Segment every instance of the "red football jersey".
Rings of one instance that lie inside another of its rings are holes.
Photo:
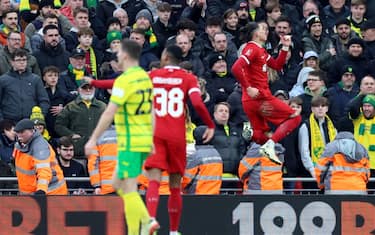
[[[155,126],[154,135],[161,138],[172,139],[185,140],[186,131],[185,120],[185,109],[188,96],[197,91],[200,95],[200,90],[198,86],[197,78],[195,76],[180,68],[175,66],[165,66],[167,67],[151,71],[150,74],[154,88],[154,98]]]
[[[250,86],[259,89],[260,93],[264,96],[268,96],[272,95],[269,88],[268,81],[267,66],[276,70],[281,70],[285,62],[287,52],[282,50],[279,55],[276,59],[272,58],[268,53],[262,46],[255,42],[251,41],[245,46],[239,59],[237,60],[245,60],[247,66],[241,66],[241,68],[235,64],[232,69],[235,70],[242,70],[247,76],[235,76],[240,82],[244,90],[245,89]]]

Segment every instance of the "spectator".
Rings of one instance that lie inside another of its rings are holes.
[[[144,30],[140,28],[136,28],[134,29],[133,29],[130,35],[129,39],[132,40],[136,41],[142,48],[142,50],[140,60],[140,66],[147,71],[151,62],[157,61],[159,60],[153,52],[151,52],[151,47],[146,43],[146,39]]]
[[[365,95],[370,94],[375,94],[375,78],[369,75],[363,77],[361,81],[360,88],[360,93]]]
[[[46,119],[46,127],[51,136],[52,140],[59,138],[55,130],[55,125],[56,117],[62,110],[64,106],[74,98],[74,96],[68,92],[63,81],[61,81],[60,73],[58,68],[54,66],[49,66],[44,69],[43,74],[43,79],[45,83],[45,88],[49,98],[50,104],[50,108],[48,112],[45,117]]]
[[[261,5],[262,1],[260,0],[248,0],[249,8],[249,13],[250,21],[253,21],[258,22],[266,20],[266,15],[265,11],[261,8]]]
[[[338,133],[334,140],[326,145],[323,153],[320,157],[317,163],[317,167],[315,169],[316,179],[319,187],[325,189],[324,194],[363,194],[367,195],[366,184],[370,176],[369,165],[369,159],[367,149],[355,140],[353,133],[353,125],[350,120],[344,119],[338,123]]]
[[[33,53],[37,60],[39,65],[40,70],[43,71],[45,67],[52,65],[58,67],[60,71],[64,71],[68,68],[69,62],[69,55],[60,42],[60,36],[58,28],[56,25],[48,25],[43,28],[43,38],[44,40],[40,46],[40,50]]]
[[[341,81],[336,84],[332,87],[328,89],[327,94],[327,98],[328,96],[330,102],[329,113],[328,111],[329,116],[336,125],[341,118],[346,116],[345,107],[354,97],[358,95],[359,91],[359,87],[356,83],[356,77],[354,67],[346,65],[341,69]]]
[[[374,149],[375,143],[374,133],[371,131],[375,126],[375,96],[372,94],[364,95],[366,94],[361,94],[361,95],[352,100],[348,105],[349,111],[349,117],[353,120],[354,130],[354,134],[355,140],[364,146],[368,152],[370,164],[370,177],[375,177],[375,153]],[[371,182],[368,184],[368,188],[375,189],[375,184]]]
[[[107,33],[106,42],[109,46],[104,53],[103,60],[103,62],[100,68],[100,73],[101,75],[104,79],[109,78],[113,78],[115,77],[121,72],[117,61],[117,52],[120,50],[122,37],[121,31],[119,31],[113,30],[115,31],[110,31]]]
[[[86,68],[85,63],[85,54],[86,54],[82,49],[78,48],[77,48],[71,52],[69,59],[70,63],[68,67],[68,70],[61,73],[61,82],[70,94],[74,96],[77,95],[77,90],[82,81],[83,78],[86,77],[90,76],[90,75]]]
[[[304,91],[308,77],[309,72],[316,70],[320,70],[319,66],[319,62],[318,55],[316,52],[312,51],[308,51],[304,53],[302,67],[298,74],[297,79],[297,81],[289,93],[291,97],[295,97],[304,93]]]
[[[375,20],[370,20],[365,22],[364,22],[361,28],[361,31],[363,39],[365,42],[365,44],[367,52],[367,58],[373,60],[371,59],[375,59]]]
[[[121,30],[122,33],[124,38],[128,38],[130,36],[131,28],[129,25],[129,20],[127,12],[122,8],[117,8],[113,13],[113,17],[118,18],[120,22]]]
[[[303,102],[302,107],[302,112],[301,114],[303,119],[308,119],[311,113],[311,102],[314,97],[318,97],[326,95],[325,76],[322,72],[318,71],[310,71],[308,75],[307,82],[307,86],[306,86],[304,94],[299,95],[298,97],[302,99]]]
[[[277,0],[273,0],[271,1],[267,1],[267,5],[266,3],[265,8],[267,18],[266,19],[266,23],[268,24],[270,32],[274,32],[275,27],[275,23],[277,19],[281,16],[281,9],[280,5]],[[289,17],[291,17],[290,15]]]
[[[205,126],[200,126],[195,129],[193,133],[195,141],[195,145],[196,151],[191,155],[187,157],[187,164],[185,173],[182,184],[183,188],[185,194],[193,194],[197,195],[201,194],[208,195],[219,194],[221,186],[222,181],[223,165],[222,159],[219,154],[217,150],[213,146],[208,143],[204,143],[203,139],[203,135],[207,127]]]
[[[242,130],[246,124],[244,124],[249,122],[249,121],[243,109],[242,102],[241,103],[242,97],[242,91],[241,87],[238,83],[237,85],[229,96],[227,101],[231,108],[230,111],[229,125],[237,128]],[[245,140],[249,141],[251,139],[249,138],[245,138]]]
[[[283,194],[283,188],[282,169],[281,165],[274,162],[270,160],[267,156],[263,156],[260,152],[260,145],[253,143],[251,147],[241,161],[238,170],[238,174],[243,185],[244,194]],[[282,163],[284,160],[284,153],[285,149],[279,144],[275,144],[275,152],[277,156]]]
[[[240,46],[239,33],[239,26],[240,28],[239,21],[239,17],[237,13],[234,9],[229,9],[227,10],[226,10],[223,16],[224,18],[224,22],[223,31],[227,32],[228,33],[233,37],[233,41],[238,49],[241,45]],[[248,4],[245,2],[240,2],[243,4]]]
[[[212,96],[214,96],[217,102],[223,102],[227,101],[228,97],[233,91],[235,87],[236,81],[234,77],[232,76],[230,71],[228,71],[228,67],[224,56],[218,53],[213,53],[208,60],[209,68],[210,68],[209,72],[205,75],[207,83],[206,87],[208,92]]]
[[[41,136],[48,141],[52,140],[51,139],[51,135],[50,137],[48,130],[46,128],[46,124],[44,116],[41,111],[40,107],[39,106],[35,106],[32,108],[32,112],[30,116],[30,120],[34,123],[34,129],[39,132]]]
[[[146,46],[147,44],[155,55],[160,55],[159,50],[159,42],[157,37],[153,30],[152,26],[153,20],[151,13],[146,9],[144,9],[137,13],[136,17],[136,21],[134,25],[133,24],[133,29],[138,28],[144,31]]]
[[[228,40],[229,40],[226,34],[222,32],[218,32],[220,33],[216,33],[213,37],[212,45],[214,50],[208,54],[204,61],[207,65],[209,64],[208,60],[212,55],[217,53],[221,54],[224,58],[228,68],[229,70],[233,65],[234,63],[237,59],[237,51],[229,51],[228,48]],[[209,68],[209,66],[206,67]]]
[[[198,76],[202,76],[204,72],[204,66],[201,60],[197,57],[192,54],[191,50],[192,44],[187,35],[185,34],[178,34],[176,38],[176,45],[180,47],[183,53],[182,58],[183,56],[183,61],[187,61],[191,63],[193,73]]]
[[[0,3],[0,24],[2,24],[2,17],[4,14],[6,12],[12,9],[12,5],[10,1],[11,0],[1,0]]]
[[[85,67],[86,71],[90,74],[90,76],[96,79],[97,79],[99,75],[98,72],[98,67],[101,63],[103,58],[103,53],[99,50],[93,44],[94,33],[92,29],[90,28],[82,28],[77,34],[79,43],[78,44],[77,48],[81,49],[84,51],[85,55]]]
[[[238,1],[234,0],[228,0],[224,1],[218,0],[207,0],[207,6],[206,13],[208,17],[213,16],[219,16],[223,15],[226,10],[229,9],[233,9],[237,7],[238,3]],[[247,4],[245,1],[241,1],[241,3],[246,3],[247,6]]]
[[[4,74],[10,70],[12,66],[11,63],[11,59],[12,55],[11,54],[16,50],[21,48],[21,46],[22,34],[18,32],[9,32],[7,40],[7,45],[3,47],[5,48],[0,49],[0,52],[2,56],[0,58],[0,75]],[[33,73],[39,76],[41,75],[41,74],[36,58],[28,52],[27,55],[27,70],[29,70]]]
[[[308,29],[308,35],[304,36],[302,40],[303,48],[304,52],[310,51],[314,51],[319,55],[320,67],[323,70],[327,71],[330,66],[334,60],[336,55],[335,49],[330,39],[323,34],[323,29],[322,24],[320,19],[318,15],[313,15],[307,18],[306,22]]]
[[[78,38],[78,34],[81,30],[86,29],[91,27],[94,30],[95,34],[93,37],[92,42],[94,46],[97,50],[101,50],[102,48],[99,42],[99,40],[97,36],[98,34],[96,33],[89,20],[89,12],[87,8],[78,8],[74,11],[74,15],[75,27],[71,28],[69,33],[65,34],[64,36],[66,43],[66,49],[70,52],[78,46],[79,42]]]
[[[237,6],[235,9],[238,16],[238,23],[239,27],[243,27],[244,26],[248,23],[250,22],[249,8],[248,1],[241,1]],[[264,12],[263,13],[264,15]]]
[[[34,123],[28,119],[23,119],[17,123],[14,129],[17,134],[18,140],[15,145],[14,156],[19,189],[20,194],[25,195],[35,194],[44,195],[67,195],[67,188],[63,173],[57,162],[54,151],[48,143],[34,128]]]
[[[299,138],[299,151],[301,156],[302,162],[306,170],[310,172],[311,176],[315,178],[315,173],[314,168],[319,158],[323,152],[325,145],[332,141],[336,135],[336,130],[331,119],[327,115],[329,104],[327,98],[323,97],[314,97],[311,104],[311,109],[312,113],[308,119],[301,125],[298,136]]]
[[[349,41],[347,46],[349,50],[343,56],[338,58],[332,65],[329,71],[329,78],[328,87],[338,82],[341,78],[340,74],[343,65],[348,65],[352,66],[354,73],[357,78],[362,78],[368,74],[368,61],[364,54],[364,43],[362,39],[358,38],[354,38]],[[356,82],[359,84],[359,81]]]
[[[67,0],[62,8],[59,10],[60,14],[64,15],[70,22],[73,26],[76,26],[76,22],[74,19],[74,11],[77,9],[82,8],[84,4],[83,1],[84,0]]]
[[[211,143],[218,151],[223,161],[223,173],[227,173],[222,176],[225,177],[232,177],[237,175],[238,166],[242,156],[245,150],[244,142],[241,135],[241,131],[236,129],[228,125],[230,110],[229,104],[224,102],[216,104],[214,111],[214,117],[216,124],[215,132],[214,137]]]
[[[70,137],[64,136],[59,139],[57,150],[57,156],[58,162],[63,172],[64,177],[86,177],[87,175],[85,168],[81,163],[74,159],[74,147],[73,142]],[[70,189],[72,189],[87,188],[88,184],[84,182],[80,182],[68,181],[66,186]]]
[[[44,36],[43,32],[44,28],[48,25],[54,25],[58,27],[59,27],[59,23],[58,18],[57,16],[53,14],[49,14],[44,17],[43,24],[41,28],[37,31],[30,37],[31,41],[31,46],[33,53],[35,53],[40,50],[41,45],[42,45]],[[65,42],[64,38],[60,35],[59,42],[65,50]]]
[[[357,38],[358,37],[355,32],[351,29],[351,24],[349,20],[349,19],[344,18],[342,19],[337,20],[335,25],[337,33],[336,33],[331,37],[336,51],[337,57],[339,58],[344,55],[347,51],[348,46],[348,42],[353,38]]]
[[[112,176],[115,172],[115,170],[117,163],[117,145],[116,132],[114,126],[107,129],[98,141],[97,146],[97,154],[93,154],[88,156],[88,167],[90,178],[90,183],[94,189],[94,194],[100,195],[109,194],[113,194],[115,191],[112,185]]]
[[[39,14],[32,22],[27,25],[24,31],[26,36],[30,39],[31,39],[34,34],[40,30],[43,26],[47,16],[52,15],[54,15],[56,18],[63,34],[67,33],[72,26],[72,25],[68,19],[63,15],[56,15],[57,10],[55,9],[54,2],[53,0],[41,0],[39,4]]]
[[[9,35],[10,32],[14,32],[15,31],[20,32],[21,38],[21,47],[25,48],[31,52],[31,47],[29,39],[24,33],[22,33],[20,28],[18,24],[18,12],[15,10],[10,10],[8,11],[3,13],[2,18],[2,23],[0,26],[0,45],[5,46],[7,45],[7,39]]]
[[[351,26],[352,31],[354,31],[360,38],[361,36],[361,28],[364,22],[368,20],[365,18],[366,8],[366,0],[351,0],[351,6],[350,11],[351,13],[349,17],[347,18],[350,20]]]
[[[183,19],[179,21],[178,22],[176,26],[177,34],[177,35],[172,37],[167,40],[166,45],[169,45],[176,44],[176,36],[183,34],[187,35],[190,41],[194,44],[196,37],[197,25],[191,20],[187,19]],[[197,52],[199,51],[197,50],[196,50]]]
[[[112,1],[108,0],[104,0],[99,2],[99,4],[97,8],[97,16],[101,21],[102,19],[103,25],[107,20],[107,19],[113,16],[113,12],[118,8],[121,8],[125,10],[128,14],[129,21],[129,25],[133,25],[135,22],[136,17],[137,13],[141,11],[142,9],[146,9],[147,7],[146,3],[142,0],[138,0],[118,1],[120,0]]]
[[[77,157],[84,157],[84,150],[83,148],[95,128],[98,121],[105,108],[105,103],[100,101],[95,98],[95,88],[83,81],[78,89],[79,96],[73,101],[67,104],[58,116],[57,115],[55,129],[57,133],[61,136],[68,136],[73,139],[75,155]]]
[[[152,29],[153,29],[159,44],[161,48],[164,48],[166,43],[167,39],[176,34],[176,30],[174,26],[174,25],[171,24],[170,20],[172,8],[170,4],[166,2],[162,2],[158,4],[157,11],[157,16],[158,16],[154,24],[152,24]]]
[[[12,162],[13,158],[12,153],[13,155],[14,145],[16,141],[16,134],[14,130],[15,123],[13,121],[7,120],[3,120],[0,123],[0,159],[3,164],[4,162],[7,167],[5,167],[7,172],[11,172],[11,164],[15,165]]]
[[[346,18],[350,15],[350,11],[348,7],[346,6],[345,5],[345,0],[329,0],[329,5],[323,8],[322,17],[323,15],[322,20],[327,29],[327,34],[332,35],[334,31],[334,28],[336,20],[342,18]]]
[[[5,119],[16,121],[29,117],[33,106],[41,106],[44,115],[47,113],[49,108],[49,103],[48,96],[43,86],[41,79],[36,75],[27,70],[27,52],[22,49],[17,49],[12,53],[11,61],[12,69],[8,72],[0,76],[0,120]]]

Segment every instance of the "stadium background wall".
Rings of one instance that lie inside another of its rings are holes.
[[[184,211],[182,219],[181,232],[185,235],[242,235],[267,234],[375,234],[375,196],[270,196],[266,195],[254,196],[239,196],[224,195],[220,196],[184,196]],[[0,206],[0,235],[34,234],[39,235],[125,235],[124,217],[122,212],[123,204],[119,197],[113,196],[60,196],[38,197],[20,196],[14,197],[2,196]],[[166,210],[166,198],[162,197],[159,213],[160,221],[163,227],[159,234],[167,234],[168,222],[168,216]]]

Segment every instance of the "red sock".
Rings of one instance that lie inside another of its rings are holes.
[[[179,188],[171,188],[170,191],[171,193],[168,200],[168,208],[170,223],[170,231],[178,231],[179,226],[180,222],[180,218],[182,213],[182,202],[181,189]]]
[[[301,116],[296,116],[298,117],[291,118],[286,120],[285,122],[281,123],[273,134],[272,136],[272,140],[276,143],[277,143],[292,132],[294,129],[298,127],[301,121]]]
[[[149,211],[150,217],[156,218],[157,211],[159,200],[159,190],[160,184],[158,181],[152,180],[148,182],[150,183],[149,184],[146,195],[146,203],[148,211]]]

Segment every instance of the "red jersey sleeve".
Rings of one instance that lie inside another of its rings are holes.
[[[92,80],[91,85],[97,88],[106,89],[112,89],[113,85],[115,81],[116,80],[112,79],[110,80]]]
[[[237,60],[232,67],[232,73],[241,85],[242,87],[246,89],[246,88],[250,87],[250,83],[248,80],[249,78],[246,67],[248,67],[252,61],[257,57],[258,52],[257,48],[254,48],[252,44],[248,44],[243,50],[241,55]]]
[[[270,55],[267,61],[267,64],[269,67],[278,71],[282,69],[285,64],[288,51],[281,50],[277,58],[275,59],[272,57]]]
[[[197,79],[193,76],[192,76],[188,79],[190,79],[188,89],[188,94],[191,102],[194,108],[201,118],[204,123],[209,127],[207,128],[215,128],[215,125],[211,118],[209,113],[207,109],[202,100],[201,95],[200,89],[198,87]]]

